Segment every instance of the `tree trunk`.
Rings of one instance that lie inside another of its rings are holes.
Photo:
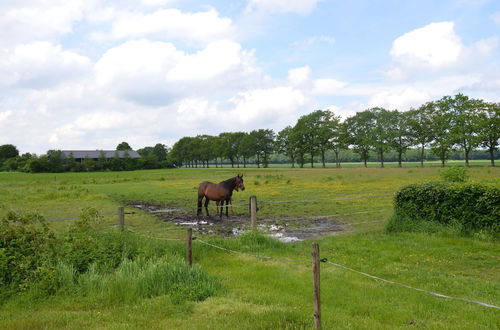
[[[422,142],[421,149],[420,159],[421,163],[421,167],[424,167],[424,152],[425,148],[423,143]]]
[[[493,167],[495,167],[494,152],[493,148],[490,148],[489,151],[490,155],[491,165]]]
[[[380,154],[381,168],[384,168],[384,152],[382,151],[381,150]]]
[[[324,168],[326,167],[325,162],[325,151],[323,151],[321,152],[322,162],[322,167]]]
[[[402,153],[400,150],[398,153],[398,165],[401,169],[402,165]]]
[[[311,168],[315,167],[314,166],[314,157],[312,151],[310,155],[311,155]]]

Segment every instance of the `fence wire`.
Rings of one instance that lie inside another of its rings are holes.
[[[415,287],[405,284],[390,280],[384,279],[380,277],[356,270],[347,266],[329,261],[325,258],[320,261],[325,262],[339,268],[353,272],[363,276],[382,281],[391,284],[407,288],[413,290],[425,293],[441,298],[460,301],[478,305],[489,308],[500,309],[500,307],[495,305],[475,300],[465,298],[457,297],[450,296],[419,288]],[[295,259],[257,255],[247,253],[233,250],[218,246],[214,244],[209,243],[199,239],[197,241],[208,246],[221,250],[237,254],[245,255],[256,258],[261,259],[271,259],[291,261],[298,262],[296,261],[305,262],[307,259]]]

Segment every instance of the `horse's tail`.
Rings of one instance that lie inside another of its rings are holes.
[[[200,215],[202,211],[202,200],[205,195],[205,191],[207,183],[208,182],[203,182],[199,184],[198,190],[197,209],[197,215]]]
[[[205,182],[200,183],[198,189],[198,198],[199,200],[205,196],[205,193],[208,182],[207,181],[203,181]]]

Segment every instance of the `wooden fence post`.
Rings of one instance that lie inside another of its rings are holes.
[[[187,231],[187,261],[189,266],[191,267],[192,265],[192,228],[188,228]]]
[[[321,319],[320,296],[320,269],[319,250],[319,246],[317,242],[312,242],[312,260],[313,268],[312,266],[313,274],[313,283],[314,305],[314,315],[315,329],[321,329]]]
[[[118,207],[118,213],[117,211],[118,219],[118,225],[120,229],[120,230],[124,231],[125,219],[124,207],[123,206],[119,206],[121,207]]]
[[[255,231],[257,230],[257,214],[256,216],[257,210],[257,205],[256,196],[254,195],[250,197],[250,206],[251,224],[252,230]]]

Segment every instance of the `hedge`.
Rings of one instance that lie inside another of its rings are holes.
[[[426,221],[447,224],[453,223],[458,224],[466,231],[489,231],[497,235],[500,230],[500,186],[495,186],[476,183],[453,183],[431,182],[433,183],[414,184],[403,187],[395,196],[395,211],[396,219],[409,219],[413,221]]]

